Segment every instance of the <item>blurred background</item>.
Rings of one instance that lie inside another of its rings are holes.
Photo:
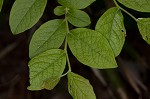
[[[100,70],[93,69],[78,62],[76,58],[72,55],[69,50],[69,55],[72,67],[73,72],[77,73],[83,76],[89,80],[93,87],[97,97],[97,99],[150,99],[150,46],[142,38],[137,28],[136,22],[131,18],[127,14],[123,13],[125,26],[127,31],[126,34],[126,41],[124,45],[123,49],[120,55],[116,59],[118,64],[118,68],[114,69],[110,69]],[[10,10],[15,0],[5,0],[4,3],[3,8],[0,14],[0,99],[72,99],[68,92],[67,85],[67,78],[63,77],[57,86],[53,90],[29,91],[26,89],[29,84],[29,74],[28,61],[30,60],[28,56],[28,48],[30,40],[34,32],[40,25],[49,20],[60,18],[64,18],[64,16],[58,17],[54,15],[53,10],[55,7],[59,5],[56,0],[49,0],[46,8],[44,14],[37,24],[32,28],[21,34],[17,35],[12,35],[9,25],[9,18]],[[90,15],[92,23],[89,27],[93,30],[96,23],[99,18],[105,11],[111,7],[115,6],[112,0],[98,0],[90,6],[84,10]],[[150,17],[150,13],[145,13],[137,12],[133,10],[127,8],[120,4],[121,6],[132,14],[137,18],[144,17]]]

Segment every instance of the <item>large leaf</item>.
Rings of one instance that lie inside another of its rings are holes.
[[[3,5],[3,0],[0,0],[0,13]]]
[[[113,52],[108,42],[105,37],[100,34],[100,33],[93,30],[88,29],[84,28],[78,28],[71,31],[70,32],[68,36],[68,43],[71,50],[75,57],[82,63],[91,67],[96,68],[102,69],[107,68],[113,68],[117,67]]]
[[[123,17],[120,10],[118,8],[114,7],[112,8],[111,8],[102,15],[98,21],[96,25],[95,30],[100,32],[101,34],[105,36],[110,44],[110,45],[112,48],[115,56],[119,55],[122,49],[125,39],[125,30],[124,26]]]
[[[69,8],[78,9],[84,9],[85,8],[94,2],[96,0],[58,0],[58,4],[59,3],[64,6]]]
[[[71,72],[69,73],[68,74],[68,88],[69,92],[73,98],[74,99],[96,99],[96,96],[95,95],[92,87],[88,80],[79,75],[72,72]]]
[[[137,22],[138,27],[143,39],[149,44],[150,44],[150,18],[139,18]]]
[[[65,21],[60,19],[57,19],[49,21],[41,26],[34,34],[31,40],[29,48],[29,54],[30,58],[33,57],[38,54],[49,49],[59,48],[63,42],[66,34],[66,28]]]
[[[12,34],[17,34],[23,32],[28,29],[29,29],[38,22],[38,21],[41,17],[44,11],[47,1],[48,0],[16,0],[14,4],[13,5],[12,10],[11,8],[10,18],[9,22],[11,30],[14,33]]]
[[[66,62],[66,57],[64,51],[59,49],[53,49],[46,51],[38,55],[32,59],[30,60],[29,65],[30,80],[30,84],[32,84],[27,88],[30,90],[36,90],[47,89],[51,90],[52,89],[56,86],[59,81],[59,79],[61,76],[64,70]]]
[[[84,27],[90,24],[90,16],[89,18],[88,14],[83,11],[79,10],[70,9],[67,14],[68,21],[73,25],[77,27]]]
[[[119,2],[129,8],[142,12],[150,12],[150,0],[118,0]]]

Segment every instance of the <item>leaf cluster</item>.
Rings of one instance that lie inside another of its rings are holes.
[[[64,19],[56,19],[50,20],[42,25],[37,29],[32,37],[29,47],[29,56],[31,59],[29,63],[30,83],[29,90],[37,90],[46,89],[51,90],[57,85],[59,81],[63,76],[67,75],[68,79],[68,90],[71,96],[75,99],[96,99],[96,97],[92,87],[89,81],[81,76],[72,72],[68,54],[67,49],[69,47],[71,51],[78,61],[90,67],[98,69],[114,68],[118,67],[115,58],[119,55],[121,51],[125,41],[126,31],[124,25],[124,18],[121,11],[123,11],[133,18],[137,23],[140,32],[144,40],[150,45],[150,18],[136,18],[128,12],[118,5],[118,2],[129,8],[133,9],[137,11],[146,12],[150,12],[150,1],[146,0],[117,0],[119,1],[113,0],[116,6],[109,9],[101,16],[97,22],[94,30],[86,28],[84,28],[91,23],[90,18],[88,14],[82,10],[91,4],[96,0],[58,0],[59,5],[54,10],[54,14],[58,16],[65,15]],[[48,0],[16,0],[13,5],[12,10],[11,8],[10,18],[9,22],[11,30],[14,35],[24,32],[32,27],[36,24],[43,14]],[[68,23],[78,28],[70,30]],[[69,70],[64,74],[64,70],[68,65]],[[3,0],[0,0],[0,11],[1,11]],[[59,49],[61,45],[65,45],[63,49]]]

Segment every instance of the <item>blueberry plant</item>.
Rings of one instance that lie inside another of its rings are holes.
[[[96,0],[56,0],[61,5],[54,8],[54,14],[58,16],[64,15],[64,19],[56,19],[50,20],[39,27],[35,32],[32,37],[29,47],[29,54],[30,60],[28,65],[29,69],[30,85],[27,90],[40,90],[44,89],[51,90],[57,85],[61,78],[67,75],[68,81],[68,90],[71,96],[75,99],[96,99],[96,97],[92,87],[88,80],[81,76],[77,74],[72,72],[68,54],[67,48],[69,48],[78,61],[85,65],[90,66],[88,67],[99,69],[116,68],[117,64],[114,58],[119,55],[121,51],[124,44],[125,40],[126,31],[124,25],[124,18],[121,11],[125,12],[127,14],[136,21],[141,35],[144,40],[150,45],[150,18],[136,18],[131,14],[120,6],[121,4],[131,9],[141,12],[150,12],[150,0],[113,0],[116,6],[109,9],[101,16],[97,22],[94,30],[85,27],[91,23],[90,18],[88,14],[82,10],[91,4]],[[11,30],[14,35],[21,33],[29,29],[35,25],[42,16],[46,6],[48,0],[16,0],[13,5],[10,13],[10,17],[9,22]],[[76,28],[70,29],[68,23],[72,24]],[[1,11],[3,0],[0,0],[0,11]],[[68,68],[68,71],[64,73],[64,68]],[[62,49],[59,48],[64,45]]]

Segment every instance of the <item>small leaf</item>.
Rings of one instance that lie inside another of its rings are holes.
[[[139,18],[137,22],[137,23],[140,33],[141,34],[143,39],[149,44],[150,44],[150,18]]]
[[[30,43],[29,50],[29,54],[30,58],[34,57],[36,55],[49,49],[52,49],[59,48],[62,44],[64,40],[66,33],[66,28],[65,21],[61,19],[57,19],[49,21],[44,24],[37,30],[36,31],[33,36]]]
[[[105,37],[98,32],[96,32],[96,31],[84,28],[78,28],[71,31],[70,32],[68,36],[68,43],[69,47],[76,58],[82,63],[91,67],[100,69],[109,68],[113,68],[117,67],[113,52],[108,42]]]
[[[74,99],[96,99],[96,97],[92,87],[88,80],[79,75],[76,74],[72,72],[71,72],[69,73],[68,74],[68,88],[69,92],[73,98]]]
[[[150,0],[118,0],[119,2],[129,8],[142,12],[150,12]]]
[[[0,13],[3,5],[3,0],[0,0]]]
[[[90,24],[90,16],[89,18],[88,14],[83,11],[79,10],[70,9],[67,14],[68,21],[73,25],[77,27],[84,27]]]
[[[64,6],[69,8],[78,9],[83,9],[90,5],[91,4],[95,1],[97,0],[58,0],[58,4],[59,3]]]
[[[65,13],[65,7],[61,6],[57,6],[54,10],[54,14],[58,16],[64,15]]]
[[[66,57],[64,51],[59,49],[50,49],[52,50],[48,50],[38,55],[32,59],[30,60],[29,65],[30,80],[30,84],[32,84],[27,88],[30,90],[36,90],[47,89],[51,90],[52,89],[56,86],[59,81],[59,79],[61,76],[65,68],[66,61]]]
[[[25,30],[29,29],[38,22],[38,21],[41,17],[44,11],[47,1],[48,0],[16,0],[11,10],[9,22],[11,30],[13,33],[14,34],[18,34],[25,31]]]
[[[95,30],[100,32],[101,34],[105,36],[110,44],[110,46],[111,46],[115,56],[118,56],[120,53],[124,44],[125,39],[125,35],[126,31],[124,27],[123,17],[120,10],[116,7],[112,7],[114,8],[111,8],[102,15],[98,21],[96,25]]]

